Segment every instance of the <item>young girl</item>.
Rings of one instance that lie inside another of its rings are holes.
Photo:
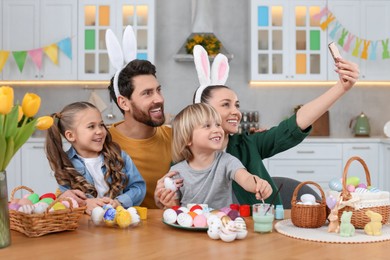
[[[112,141],[111,136],[107,130],[100,113],[96,107],[87,102],[76,102],[66,106],[60,113],[53,114],[55,121],[52,127],[48,129],[46,141],[46,151],[49,162],[59,185],[60,191],[86,198],[87,209],[86,211],[89,215],[94,207],[106,204],[110,204],[114,207],[121,205],[126,208],[134,205],[138,205],[143,201],[146,191],[146,186],[142,177],[131,159],[125,152],[121,151],[118,145]],[[66,153],[63,149],[61,135],[72,145]],[[78,190],[80,191],[69,192],[69,190]]]
[[[261,179],[257,176],[250,174],[245,168],[239,160],[231,155],[221,151],[224,140],[224,132],[221,126],[221,118],[217,111],[209,105],[205,104],[194,104],[187,107],[178,114],[175,118],[172,125],[173,131],[173,141],[172,152],[173,160],[178,163],[171,167],[171,171],[178,172],[179,178],[183,180],[183,184],[179,189],[179,196],[180,204],[185,206],[189,203],[200,203],[208,204],[209,207],[216,209],[228,206],[233,202],[232,182],[233,180],[243,188],[249,192],[255,193],[257,199],[264,199],[270,196],[272,189],[268,182]],[[175,202],[179,205],[179,200]]]

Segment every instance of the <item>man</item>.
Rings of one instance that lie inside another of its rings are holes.
[[[161,86],[156,77],[156,69],[154,65],[148,61],[144,60],[133,60],[122,69],[118,77],[118,91],[116,96],[114,88],[114,78],[111,79],[111,83],[109,87],[110,95],[124,115],[124,120],[116,123],[111,126],[109,130],[114,141],[131,157],[146,183],[146,197],[141,205],[150,208],[156,208],[154,197],[154,193],[157,181],[167,173],[171,164],[171,152],[172,132],[169,126],[163,125],[165,121],[164,110],[164,99],[161,92]]]

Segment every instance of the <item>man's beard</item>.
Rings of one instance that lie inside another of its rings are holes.
[[[165,121],[165,118],[163,106],[162,104],[157,104],[156,107],[161,107],[162,115],[161,119],[153,120],[148,113],[145,113],[137,107],[132,103],[131,103],[133,115],[133,117],[135,120],[148,126],[155,127],[157,127],[163,125]]]

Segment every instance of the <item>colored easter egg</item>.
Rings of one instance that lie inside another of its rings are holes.
[[[48,206],[49,205],[43,202],[39,202],[35,204],[34,203],[34,208],[33,213],[37,214],[41,214],[45,212]]]
[[[365,183],[359,183],[357,187],[360,188],[365,188],[366,190],[367,186]]]
[[[34,206],[32,205],[22,205],[18,210],[18,211],[28,214],[32,214],[34,209]]]
[[[17,211],[20,207],[22,205],[20,205],[16,203],[9,203],[8,207],[10,210],[14,210]]]
[[[33,203],[31,204],[34,204],[38,202],[39,200],[39,195],[35,193],[30,194],[27,198],[28,199]]]
[[[354,192],[356,188],[355,187],[354,185],[350,184],[348,184],[346,188],[348,190],[346,191],[353,192]]]
[[[331,195],[329,195],[326,199],[326,203],[329,209],[333,209],[335,206],[337,202],[336,198],[335,198]]]
[[[114,207],[110,204],[105,204],[104,206],[103,204],[103,209],[106,210],[110,208],[112,208]]]
[[[79,207],[78,202],[74,199],[70,197],[65,197],[70,200],[71,200],[72,206],[73,208],[77,208]],[[70,205],[68,201],[67,200],[64,200],[60,202],[65,205],[66,208],[70,208]]]
[[[65,205],[60,202],[56,202],[52,207],[52,209],[56,211],[57,210],[62,210],[66,209]]]
[[[19,200],[18,204],[23,206],[24,205],[32,205],[33,204],[32,201],[27,198],[23,198]]]
[[[48,204],[49,206],[53,201],[53,199],[51,198],[44,198],[40,200],[40,202],[44,202]]]
[[[191,208],[190,206],[190,211],[194,211],[198,209],[202,210],[202,207],[198,204],[193,205]]]
[[[42,195],[41,195],[39,199],[41,200],[45,198],[50,198],[54,200],[57,198],[55,194],[53,193],[46,193]]]
[[[186,214],[189,214],[192,218],[193,220],[195,217],[196,216],[198,215],[195,213],[196,212],[190,211]]]
[[[353,185],[355,188],[360,182],[360,178],[356,176],[350,176],[352,177],[348,177],[346,181],[346,184],[349,185]]]
[[[124,228],[128,227],[131,223],[131,216],[129,212],[124,209],[117,211],[115,219],[117,224],[120,228]]]
[[[355,193],[362,193],[369,192],[369,190],[365,188],[359,187],[358,187],[355,189]]]
[[[111,207],[106,210],[104,214],[103,219],[106,224],[110,226],[114,225],[115,223],[116,210],[115,209]]]
[[[343,187],[342,188],[342,184],[340,180],[341,179],[335,178],[331,180],[328,185],[330,186],[328,187],[332,190],[340,192],[341,191]]]
[[[194,217],[193,223],[194,227],[207,227],[207,220],[205,216],[203,215],[198,215]]]
[[[229,217],[234,221],[236,218],[240,216],[239,211],[235,210],[231,210],[227,215]]]

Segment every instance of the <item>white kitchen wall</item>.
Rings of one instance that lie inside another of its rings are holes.
[[[230,63],[230,75],[226,84],[237,92],[243,110],[258,110],[260,114],[260,122],[263,127],[271,127],[287,116],[291,115],[295,106],[307,102],[326,91],[327,87],[269,87],[253,88],[249,87],[249,44],[249,0],[212,0],[213,10],[214,32],[234,58]],[[192,101],[193,93],[198,85],[198,81],[193,62],[177,62],[173,58],[191,32],[191,0],[156,0],[156,62],[158,79],[162,85],[165,98],[165,112],[175,114]],[[330,128],[331,136],[338,137],[352,137],[351,131],[348,127],[351,119],[363,111],[369,118],[372,130],[372,136],[383,136],[383,125],[390,120],[390,87],[356,87],[335,104],[330,111]],[[27,88],[16,88],[16,99],[21,100],[26,91],[34,92],[42,96],[42,108],[39,114],[46,114],[59,111],[64,105],[77,100],[87,100],[92,90],[79,87],[65,88],[53,87],[37,88],[33,87]],[[108,94],[105,89],[100,89],[96,92],[109,104]],[[115,108],[117,118],[112,121],[106,120],[107,124],[120,119],[120,112]],[[102,113],[105,115],[110,111],[106,110]]]

